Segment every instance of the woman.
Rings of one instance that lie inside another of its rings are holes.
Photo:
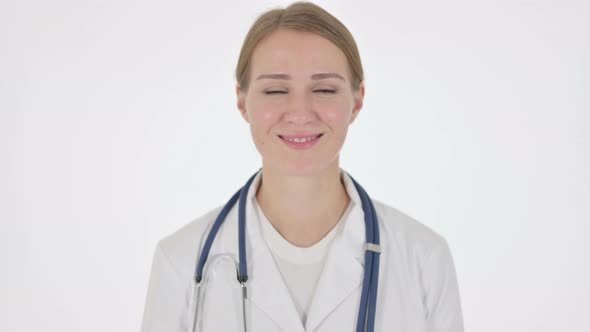
[[[254,143],[262,157],[262,167],[245,187],[244,258],[247,277],[242,278],[242,267],[235,267],[241,254],[238,238],[240,233],[238,204],[228,206],[226,221],[214,227],[223,207],[217,207],[158,243],[153,262],[143,321],[142,331],[341,331],[366,330],[411,332],[416,331],[463,331],[462,313],[453,261],[445,239],[420,223],[385,204],[373,199],[372,203],[381,240],[380,244],[365,245],[369,205],[363,206],[363,192],[339,165],[339,153],[345,140],[348,128],[361,110],[365,91],[361,61],[354,39],[342,23],[318,6],[300,2],[283,9],[271,10],[260,16],[250,30],[243,44],[236,71],[237,108],[250,127]],[[364,291],[368,256],[379,258],[378,271],[378,290],[363,302],[370,289]],[[206,251],[206,238],[217,227],[217,232]],[[194,273],[202,260],[202,275]]]

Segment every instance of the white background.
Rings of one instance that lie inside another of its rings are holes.
[[[258,14],[284,1],[79,1],[0,0],[0,331],[134,331],[139,329],[154,246],[157,240],[224,202],[259,168],[260,158],[251,139],[249,129],[236,108],[233,72],[243,37]],[[448,239],[456,265],[467,331],[590,331],[588,319],[590,291],[590,226],[590,6],[588,1],[321,1],[317,2],[347,25],[357,40],[365,67],[367,91],[363,110],[351,128],[341,155],[341,166],[362,183],[369,194],[428,225]]]

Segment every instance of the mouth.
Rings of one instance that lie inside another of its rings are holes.
[[[312,141],[324,135],[321,133],[319,134],[312,135],[306,136],[288,136],[278,135],[281,139],[289,142],[302,143]]]
[[[280,139],[290,147],[297,150],[301,150],[310,148],[318,142],[323,135],[323,133],[307,136],[288,136],[278,135]]]

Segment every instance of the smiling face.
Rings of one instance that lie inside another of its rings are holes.
[[[342,51],[335,45],[323,37],[312,33],[283,29],[278,29],[259,42],[252,54],[248,90],[243,92],[237,85],[238,108],[250,126],[252,137],[257,149],[262,156],[264,169],[269,167],[287,175],[299,175],[312,174],[330,167],[338,167],[339,155],[348,131],[348,127],[354,120],[361,108],[364,95],[364,86],[362,82],[358,92],[352,89],[347,59]],[[317,139],[306,141],[319,135]]]

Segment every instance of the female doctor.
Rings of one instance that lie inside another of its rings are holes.
[[[424,225],[390,206],[371,198],[354,178],[339,166],[339,153],[346,138],[349,125],[356,119],[362,107],[365,90],[360,56],[353,38],[343,23],[316,5],[299,1],[283,9],[270,10],[258,17],[245,38],[236,69],[237,108],[250,127],[253,141],[262,158],[262,165],[236,193],[228,203],[219,206],[158,242],[154,255],[142,325],[142,332],[201,331],[293,331],[336,331],[461,332],[463,327],[459,293],[452,257],[445,239]]]

